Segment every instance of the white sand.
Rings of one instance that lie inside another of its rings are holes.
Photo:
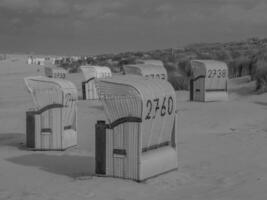
[[[97,199],[101,200],[108,199],[120,200],[125,199],[149,199],[216,200],[267,200],[267,94],[259,95],[252,94],[253,83],[242,83],[242,85],[231,85],[230,101],[226,102],[200,103],[186,101],[188,93],[184,91],[177,92],[177,105],[180,112],[180,119],[178,152],[179,170],[151,179],[144,183],[138,183],[131,181],[109,178],[91,177],[89,168],[90,158],[87,154],[76,149],[71,149],[64,152],[36,152],[28,151],[24,148],[25,140],[25,112],[32,104],[31,98],[24,85],[23,78],[30,75],[43,74],[42,70],[37,73],[38,66],[26,65],[23,56],[14,60],[0,61],[0,191],[0,199],[51,200],[61,200]],[[81,74],[68,75],[68,78],[78,84],[78,79],[82,78]]]

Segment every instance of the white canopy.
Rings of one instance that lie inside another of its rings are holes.
[[[101,78],[110,77],[112,74],[110,68],[103,66],[99,66],[85,65],[87,66],[82,66],[80,67],[83,73],[84,77],[86,81],[92,78]]]
[[[205,77],[205,90],[209,90],[224,89],[226,90],[228,77],[228,68],[226,64],[224,62],[212,60],[193,60],[191,61],[192,73],[192,78],[195,79],[201,76]]]
[[[142,128],[142,140],[143,148],[170,140],[172,128],[172,126],[174,119],[176,104],[176,98],[174,89],[169,82],[157,79],[147,79],[140,76],[130,75],[118,76],[111,78],[103,79],[97,83],[99,93],[104,105],[109,121],[112,122],[117,119],[129,116],[139,117],[143,119]],[[170,114],[166,114],[163,118],[159,113],[161,108],[156,109],[156,113],[148,113],[151,111],[147,102],[150,101],[154,106],[154,99],[159,98],[158,107],[162,105],[168,109]]]
[[[65,105],[67,100],[68,102],[70,99],[75,100],[77,99],[77,90],[75,86],[72,82],[66,80],[60,79],[55,79],[41,76],[38,76],[34,77],[28,77],[24,79],[27,87],[33,98],[33,100],[37,109],[39,109],[50,104],[52,104],[56,103]]]
[[[125,74],[130,74],[139,75],[147,77],[158,78],[162,79],[167,80],[167,72],[164,66],[163,65],[155,64],[133,64],[129,65],[125,65],[123,66]]]
[[[105,112],[110,123],[109,126],[114,127],[106,131],[106,175],[127,178],[138,180],[142,180],[177,168],[177,157],[175,143],[175,126],[176,96],[173,88],[168,81],[157,79],[149,79],[141,76],[131,75],[115,76],[111,78],[97,80],[97,85],[100,99],[103,103]],[[128,119],[134,119],[140,121],[137,123],[120,123]]]
[[[45,75],[50,78],[60,78],[64,79],[66,77],[67,71],[65,69],[53,66],[46,66],[45,69]]]
[[[143,64],[148,64],[157,65],[164,66],[163,62],[160,60],[156,60],[151,59],[147,60],[139,60],[136,62]]]

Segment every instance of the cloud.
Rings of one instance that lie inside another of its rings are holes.
[[[115,0],[111,1],[107,0],[101,0],[99,1],[93,1],[84,3],[78,2],[74,4],[74,12],[79,14],[78,15],[78,16],[85,19],[98,18],[103,18],[103,16],[110,17],[115,16],[118,10],[124,7],[125,5],[128,1],[126,0]]]
[[[71,3],[71,1],[65,0],[4,0],[0,1],[0,8],[4,9],[5,10],[9,10],[12,12],[23,15],[24,14],[32,14],[33,16],[40,15],[44,15],[42,16],[49,15],[57,15],[68,14],[68,11],[70,11]]]
[[[267,11],[266,13],[267,7],[267,2],[261,2],[248,9],[243,8],[245,7],[240,7],[236,5],[226,5],[222,7],[221,8],[218,13],[221,16],[219,17],[223,17],[224,16],[227,20],[232,22],[233,23],[240,23],[253,24],[257,24],[266,23],[267,19]]]
[[[47,15],[51,15],[55,16],[60,15],[69,15],[71,12],[71,6],[70,2],[62,0],[47,0],[43,1],[44,0],[40,1],[40,8],[43,14]]]
[[[4,0],[0,1],[0,6],[7,9],[15,10],[30,11],[38,7],[39,7],[39,1],[37,0]]]
[[[218,9],[228,9],[231,7],[237,8],[241,10],[252,10],[259,5],[265,4],[266,0],[253,0],[255,1],[247,0],[178,0],[134,0],[136,1],[128,0],[78,0],[0,0],[0,8],[10,10],[14,10],[22,12],[32,12],[41,15],[51,15],[55,16],[59,15],[71,15],[87,19],[100,17],[109,12],[108,16],[112,14],[122,16],[134,16],[142,18],[147,17],[154,17],[158,18],[164,16],[176,13],[177,17],[182,13],[188,14],[196,12],[205,14],[206,10],[214,9],[214,13]],[[233,15],[236,13],[231,13],[229,14]]]
[[[50,41],[51,48],[59,49],[61,45],[66,47],[70,44],[75,44],[78,49],[83,49],[90,48],[99,49],[103,48],[105,51],[124,48],[145,49],[174,46],[178,43],[184,44],[194,42],[224,40],[233,40],[242,36],[242,37],[267,34],[266,26],[267,16],[266,11],[267,9],[266,0],[152,0],[0,0],[0,21],[2,28],[0,31],[0,43],[1,41],[1,35],[17,38],[23,40],[35,38],[36,45],[45,46],[49,48],[48,42],[42,45],[42,41]],[[68,49],[72,49],[71,45]]]

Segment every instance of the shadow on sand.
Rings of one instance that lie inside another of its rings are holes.
[[[254,101],[253,103],[256,104],[264,106],[267,106],[267,102]]]
[[[26,146],[25,145],[26,143],[25,138],[26,138],[25,134],[21,133],[0,133],[0,146],[9,146],[16,147],[21,150],[27,150]]]
[[[26,166],[30,166],[37,167],[42,170],[56,174],[68,176],[75,179],[91,176],[94,174],[94,158],[87,156],[73,155],[48,155],[53,153],[55,154],[55,152],[49,152],[42,153],[38,152],[30,155],[25,155],[6,159],[9,161],[13,163]]]
[[[255,89],[255,88],[250,85],[247,85],[249,86],[245,86],[236,88],[230,88],[228,91],[230,94],[233,93],[237,94],[241,96],[242,96],[246,97],[244,96],[256,95],[257,93]]]
[[[26,166],[38,167],[42,170],[61,175],[65,175],[77,179],[93,175],[94,173],[94,165],[95,161],[94,158],[86,155],[80,155],[76,152],[73,156],[73,152],[69,151],[44,151],[46,152],[36,151],[34,152],[26,148],[25,143],[25,134],[21,133],[0,133],[0,146],[9,146],[17,148],[20,150],[27,151],[27,155],[26,155],[5,159],[13,163]]]

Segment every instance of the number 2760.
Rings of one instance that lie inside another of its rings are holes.
[[[171,115],[173,112],[173,107],[174,107],[173,103],[173,99],[170,95],[170,97],[164,97],[162,103],[160,103],[160,99],[158,98],[152,99],[154,100],[148,99],[146,103],[147,112],[145,118],[145,120],[148,120],[153,119],[158,115],[162,117],[164,117],[166,114]]]

